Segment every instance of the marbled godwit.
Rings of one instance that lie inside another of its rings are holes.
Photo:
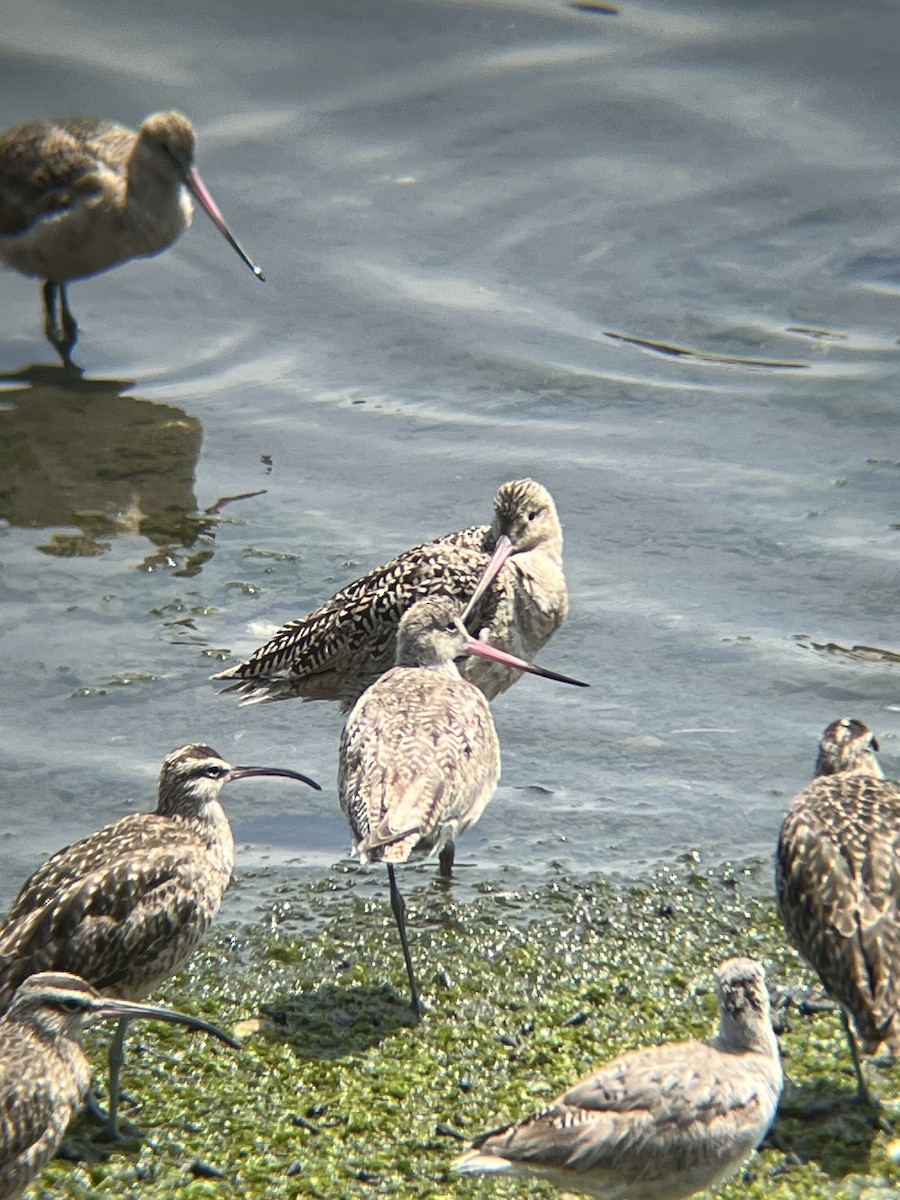
[[[706,1189],[733,1172],[760,1142],[773,1120],[782,1086],[782,1073],[777,1043],[769,1018],[769,999],[762,967],[753,959],[735,958],[722,963],[716,973],[720,1027],[713,1041],[664,1044],[627,1053],[600,1068],[557,1098],[546,1110],[513,1125],[485,1134],[453,1166],[462,1173],[529,1175],[545,1178],[561,1189],[612,1200],[676,1200]]]
[[[546,671],[470,637],[460,619],[460,605],[446,596],[433,596],[416,602],[402,617],[396,640],[396,666],[370,686],[348,716],[340,741],[338,782],[341,806],[350,823],[355,849],[363,863],[382,862],[387,864],[392,909],[397,922],[410,985],[412,1009],[418,1013],[421,1007],[405,927],[405,906],[396,883],[394,864],[439,851],[441,875],[451,875],[455,837],[471,827],[479,818],[495,790],[500,774],[499,745],[488,702],[482,692],[459,673],[455,660],[471,654],[584,687],[580,682]]]
[[[156,255],[175,241],[191,223],[193,208],[184,188],[190,191],[243,260],[261,281],[265,275],[240,246],[194,166],[195,134],[188,119],[175,111],[149,115],[136,132],[115,123],[80,117],[28,122],[0,133],[0,259],[20,273],[44,279],[43,292],[46,336],[68,366],[79,329],[67,303],[66,286],[70,281],[100,273],[131,258]]]
[[[84,1102],[92,1072],[82,1047],[82,1033],[85,1025],[101,1019],[130,1020],[139,1018],[154,1019],[209,1033],[236,1049],[238,1043],[205,1021],[168,1009],[103,996],[76,975],[49,972],[32,975],[18,989],[8,1010],[0,1019],[0,1200],[15,1200],[55,1153],[73,1113]]]
[[[829,725],[821,738],[813,782],[793,799],[780,831],[776,860],[776,879],[779,909],[790,941],[819,975],[826,989],[839,1001],[861,1097],[878,1111],[863,1076],[857,1043],[847,1017],[852,1018],[864,1053],[873,1055],[882,1046],[895,1056],[900,1050],[900,783],[885,780],[875,752],[880,748],[870,729],[862,721],[840,718]]]
[[[495,495],[493,524],[464,529],[410,549],[342,589],[316,611],[284,626],[246,661],[213,677],[235,682],[226,691],[240,692],[243,704],[295,698],[336,700],[346,712],[370,684],[394,664],[397,625],[409,605],[427,595],[445,595],[467,606],[464,618],[490,644],[530,661],[563,623],[569,606],[562,566],[562,531],[554,502],[548,490],[528,478],[503,484]],[[463,672],[490,700],[511,686],[520,674],[501,664],[469,660]]]
[[[84,977],[102,991],[131,1000],[142,997],[186,963],[218,911],[233,868],[233,837],[218,795],[226,782],[256,776],[277,776],[295,779],[319,790],[316,783],[298,772],[273,768],[231,766],[206,744],[191,744],[169,753],[160,770],[157,811],[130,815],[57,852],[25,882],[0,933],[0,1012],[7,1007],[16,989],[30,975],[45,970],[68,971]],[[123,1047],[128,1017],[123,1017],[110,1048],[109,1132],[115,1134]]]

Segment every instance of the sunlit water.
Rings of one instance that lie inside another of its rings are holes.
[[[553,490],[564,522],[572,615],[541,661],[592,681],[587,693],[527,678],[494,704],[505,762],[500,793],[460,848],[462,885],[499,871],[531,881],[594,868],[630,877],[696,850],[706,862],[769,854],[786,801],[809,777],[819,731],[837,714],[863,717],[878,731],[890,767],[900,736],[897,614],[900,529],[898,166],[900,9],[883,3],[626,4],[612,17],[541,0],[276,3],[159,4],[140,11],[100,1],[10,0],[0,35],[0,122],[84,111],[136,124],[148,111],[177,106],[198,126],[200,170],[241,239],[269,274],[260,287],[203,216],[173,251],[71,287],[84,380],[67,381],[42,337],[37,282],[0,272],[0,479],[4,773],[2,904],[46,852],[130,810],[152,806],[159,762],[172,746],[205,739],[232,760],[295,767],[321,779],[320,796],[278,781],[235,784],[224,795],[235,826],[248,909],[283,879],[308,880],[348,852],[334,784],[340,716],[333,707],[288,703],[243,709],[208,683],[209,673],[263,641],[267,627],[306,612],[354,575],[425,538],[486,519],[497,483],[529,473]]]

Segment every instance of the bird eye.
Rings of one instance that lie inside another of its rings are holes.
[[[205,768],[203,773],[208,777],[212,779],[218,779],[227,774],[227,769],[219,765],[210,765]]]
[[[540,515],[538,510],[532,510],[527,514],[527,518],[529,522],[534,521]]]
[[[71,999],[61,999],[58,1003],[58,1007],[64,1012],[74,1014],[82,1011],[83,1007],[81,1000]]]

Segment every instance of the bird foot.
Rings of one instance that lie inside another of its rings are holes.
[[[88,1116],[101,1127],[95,1139],[99,1141],[109,1141],[113,1142],[123,1140],[123,1136],[119,1129],[118,1113],[113,1118],[103,1106],[95,1093],[90,1089],[85,1098],[84,1109]],[[143,1105],[128,1094],[123,1092],[120,1096],[120,1107],[123,1102],[128,1105],[131,1113],[138,1113]]]

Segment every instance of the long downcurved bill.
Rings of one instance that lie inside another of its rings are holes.
[[[315,790],[321,791],[321,786],[314,780],[300,773],[287,769],[272,768],[252,766],[235,766],[230,769],[228,781],[245,778],[268,776],[290,778],[306,784]]]
[[[462,618],[458,618],[459,629],[466,635],[466,653],[500,663],[512,668],[578,687],[589,687],[588,683],[541,667],[509,654],[469,634],[462,622]]]
[[[504,564],[513,553],[514,549],[513,544],[507,535],[501,535],[492,556],[481,577],[472,596],[461,614],[461,620],[465,624],[481,598],[496,578]]]
[[[199,1018],[170,1009],[159,1006],[114,998],[101,997],[91,1009],[91,1017],[98,1019],[102,1018],[119,1019],[150,1019],[172,1024],[178,1024],[190,1029],[207,1033],[234,1049],[240,1049],[240,1043],[216,1026]]]
[[[254,263],[237,240],[209,191],[195,168],[191,167],[185,174],[184,179],[186,185],[226,239],[258,279],[265,282],[265,275],[262,269],[258,264]]]

